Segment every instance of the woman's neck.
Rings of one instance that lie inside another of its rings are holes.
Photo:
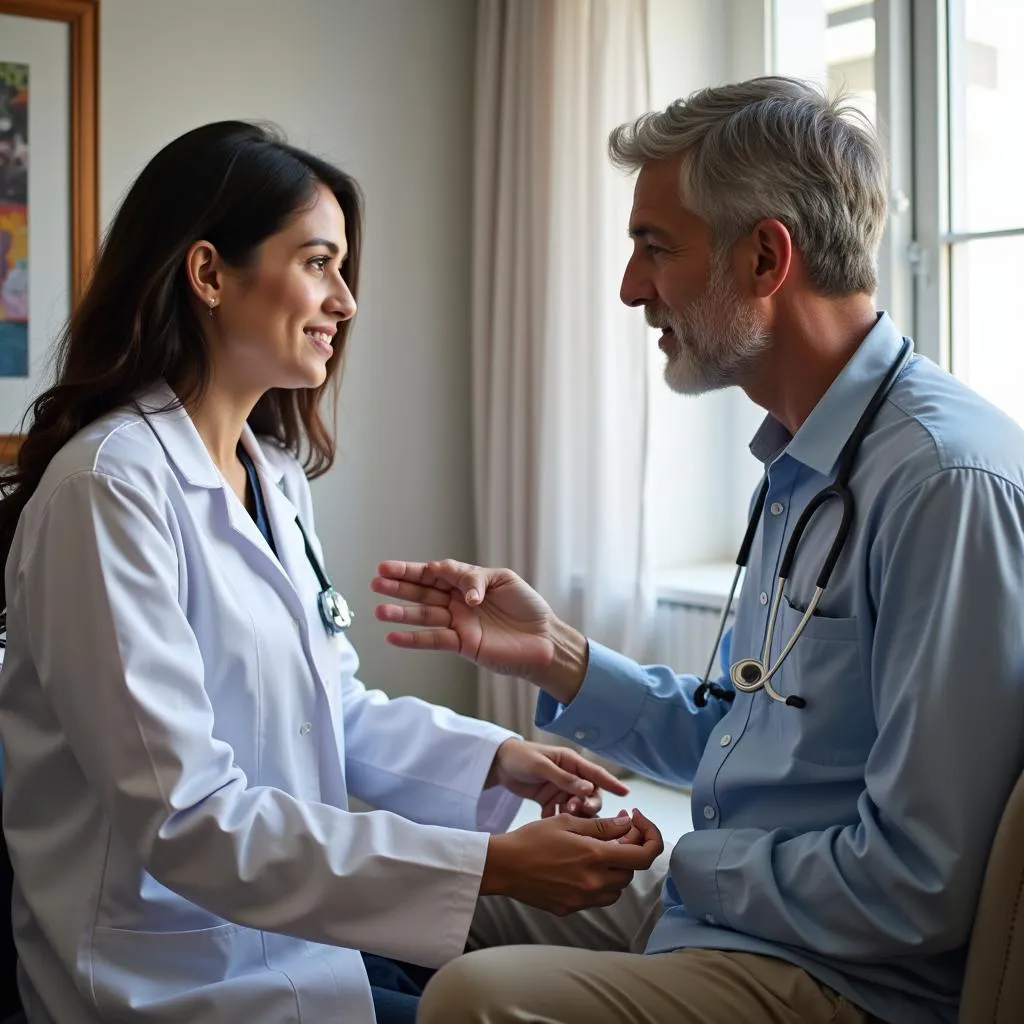
[[[259,396],[234,394],[212,382],[198,400],[184,402],[185,408],[214,463],[229,480],[233,480],[240,466],[237,450],[245,424]]]

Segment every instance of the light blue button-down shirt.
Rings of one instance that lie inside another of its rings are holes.
[[[699,946],[756,952],[795,963],[886,1022],[955,1022],[969,934],[989,849],[1005,802],[1024,765],[1024,431],[929,360],[915,356],[890,393],[860,449],[851,482],[855,503],[852,531],[818,611],[773,681],[778,691],[806,698],[804,710],[773,703],[763,691],[697,709],[692,698],[699,681],[659,666],[642,666],[592,642],[584,687],[567,708],[542,695],[536,722],[656,778],[693,785],[694,829],[675,846],[665,892],[666,912],[651,938],[648,953]],[[770,487],[731,632],[722,644],[721,661],[760,656],[777,568],[801,509],[832,479],[839,451],[901,348],[901,336],[884,314],[794,437],[769,416],[750,447],[765,464]],[[834,499],[815,517],[800,546],[773,641],[774,659],[806,606],[838,523],[839,505]]]

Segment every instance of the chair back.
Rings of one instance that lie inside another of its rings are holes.
[[[20,1011],[21,1007],[16,978],[17,957],[14,942],[11,915],[12,910],[11,906],[13,882],[13,875],[2,824],[0,826],[0,1022]],[[0,790],[0,824],[3,817],[2,789]]]
[[[1000,822],[988,860],[978,907],[972,930],[959,1015],[959,1024],[1020,1024],[1024,1019],[1024,774],[1012,792]]]

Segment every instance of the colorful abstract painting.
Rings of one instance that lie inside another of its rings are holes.
[[[29,264],[28,241],[28,108],[29,68],[27,64],[0,62],[0,377],[27,377],[29,370]]]

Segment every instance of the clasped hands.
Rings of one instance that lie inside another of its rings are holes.
[[[541,818],[512,832],[490,837],[480,894],[503,894],[561,915],[592,906],[614,904],[637,870],[647,870],[664,849],[659,829],[637,810],[610,818],[598,818],[601,788],[623,796],[629,789],[608,772],[569,749],[512,739],[499,746],[486,785],[500,785],[541,805]],[[383,603],[375,609],[378,620],[416,628],[387,635],[390,644],[410,649],[450,651],[498,673],[528,678],[565,705],[575,698],[587,670],[586,638],[558,619],[541,596],[509,569],[486,569],[449,560],[429,563],[382,562],[371,585],[376,594],[407,603]]]

